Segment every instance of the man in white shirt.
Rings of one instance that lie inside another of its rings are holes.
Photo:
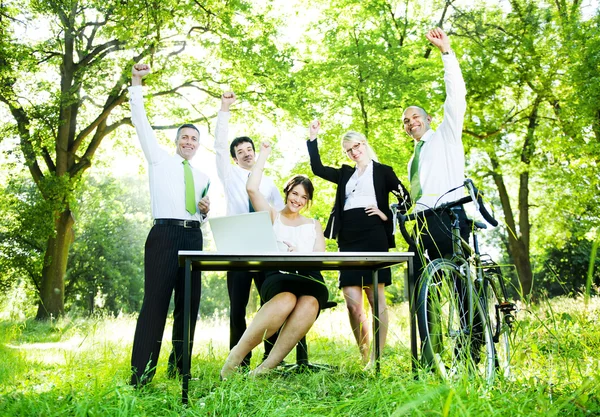
[[[131,362],[132,369],[131,384],[137,386],[144,385],[152,380],[156,368],[171,296],[174,291],[174,318],[172,338],[173,348],[169,358],[168,371],[170,377],[182,372],[183,338],[184,272],[178,262],[178,250],[202,250],[203,240],[200,226],[209,210],[210,204],[207,193],[209,184],[209,177],[189,164],[199,148],[199,131],[193,124],[182,125],[178,130],[175,141],[176,153],[172,155],[159,146],[144,109],[142,85],[142,78],[151,71],[147,64],[135,64],[132,70],[132,85],[129,89],[132,120],[148,165],[151,202],[154,224],[147,238],[145,246],[145,268],[144,299],[135,330]],[[194,271],[192,278],[190,340],[193,341],[200,300],[201,284],[199,271]],[[192,346],[191,341],[189,349],[191,354]]]
[[[230,117],[230,106],[237,100],[234,92],[227,92],[222,95],[221,102],[221,108],[218,113],[215,134],[215,144],[217,172],[225,191],[227,203],[227,215],[234,215],[246,213],[253,211],[246,189],[246,183],[251,170],[255,163],[255,150],[253,142],[249,137],[237,137],[228,145],[228,121]],[[245,315],[250,293],[251,285],[253,279],[259,293],[264,279],[264,273],[241,271],[227,271],[227,284],[230,303],[230,349],[234,347],[239,341],[246,328]],[[279,211],[285,206],[279,191],[270,177],[263,176],[260,185],[260,191],[274,208]],[[265,357],[267,357],[276,338],[276,335],[265,341]],[[251,351],[241,364],[245,367],[249,367]],[[230,163],[230,155],[235,164]]]
[[[414,210],[419,211],[461,198],[464,194],[462,188],[451,192],[447,192],[463,184],[465,159],[462,138],[463,122],[466,110],[466,88],[457,59],[450,47],[450,41],[447,35],[438,27],[425,34],[427,39],[440,50],[444,67],[444,79],[446,91],[443,120],[435,132],[430,127],[431,117],[423,108],[416,106],[409,106],[402,115],[405,132],[414,139],[415,153],[408,164],[409,179],[411,183],[411,197],[415,203]],[[415,276],[419,277],[426,259],[432,260],[452,253],[452,243],[449,231],[449,219],[447,215],[440,220],[432,216],[418,223],[418,248],[414,247],[408,248],[418,254],[415,258]],[[469,236],[469,229],[466,223],[466,215],[460,206],[458,210],[461,227],[461,234],[466,240]]]

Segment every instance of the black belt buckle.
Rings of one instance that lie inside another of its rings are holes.
[[[193,220],[183,220],[183,227],[186,228],[193,228],[195,223],[195,221]]]

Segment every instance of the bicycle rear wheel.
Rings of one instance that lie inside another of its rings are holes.
[[[468,375],[482,377],[488,384],[493,381],[495,372],[493,339],[486,312],[478,298],[469,294],[469,279],[454,262],[443,259],[436,259],[429,264],[422,275],[417,302],[417,311],[418,325],[422,343],[422,364],[434,370],[444,379],[455,379]],[[472,323],[468,313],[473,308],[473,318]]]
[[[513,317],[511,313],[513,304],[507,302],[507,295],[500,292],[500,289],[496,283],[503,278],[500,272],[495,270],[495,267],[484,271],[484,291],[490,326],[495,344],[495,365],[498,374],[506,378],[511,375],[511,357],[512,353],[511,344],[511,332]]]

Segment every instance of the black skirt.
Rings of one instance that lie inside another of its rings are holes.
[[[364,207],[348,210],[343,212],[342,224],[338,237],[338,245],[340,252],[389,252],[388,241],[384,223],[378,215],[370,216],[366,215]],[[339,287],[352,286],[365,286],[372,285],[372,270],[345,270],[340,272],[339,277]],[[390,268],[386,268],[379,271],[378,277],[378,281],[386,286],[391,284],[391,273]]]
[[[313,296],[318,300],[320,310],[324,308],[329,296],[323,277],[319,271],[267,271],[265,274],[265,280],[261,288],[260,294],[263,301],[267,302],[276,295],[283,292],[288,292],[292,293],[298,297],[305,295]]]

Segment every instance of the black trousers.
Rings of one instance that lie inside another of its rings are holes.
[[[144,297],[135,332],[131,359],[132,373],[131,383],[135,385],[147,383],[153,378],[160,353],[163,334],[171,297],[174,291],[174,319],[172,337],[172,350],[169,360],[169,369],[177,369],[181,373],[183,366],[182,362],[183,350],[184,269],[178,266],[178,250],[202,250],[203,242],[201,229],[167,225],[154,225],[150,231],[145,244],[145,272]],[[192,271],[191,293],[190,340],[189,352],[191,357],[192,347],[201,294],[201,271]]]
[[[451,232],[451,223],[450,216],[445,213],[441,216],[429,216],[425,219],[418,219],[413,235],[418,246],[410,245],[408,250],[415,253],[414,261],[414,276],[417,282],[427,264],[426,253],[429,261],[447,256],[451,256],[453,252]],[[464,240],[468,241],[470,237],[470,229],[467,223],[467,217],[463,207],[458,207],[454,209],[458,216],[461,236]]]
[[[230,304],[230,349],[237,345],[247,327],[246,322],[246,310],[249,300],[251,287],[253,279],[259,293],[265,280],[264,272],[232,271],[227,271],[227,285]],[[264,341],[265,358],[269,353],[277,338],[277,333]],[[252,354],[251,352],[243,359],[242,366],[249,366]],[[263,304],[261,298],[261,305]]]

